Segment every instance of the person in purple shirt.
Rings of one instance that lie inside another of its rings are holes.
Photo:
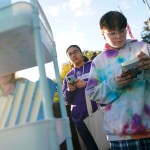
[[[71,105],[71,116],[77,130],[84,143],[87,150],[98,150],[98,148],[91,134],[88,129],[83,120],[88,116],[87,108],[86,104],[85,95],[85,88],[87,83],[90,70],[91,66],[91,61],[87,62],[85,61],[87,61],[83,55],[81,50],[79,46],[75,45],[72,45],[67,48],[66,53],[69,58],[72,68],[71,70],[66,76],[63,83],[63,92],[66,104],[69,105]],[[91,100],[93,111],[94,113],[97,109],[97,106],[95,102]],[[73,76],[76,78],[74,82],[67,81],[69,76]]]

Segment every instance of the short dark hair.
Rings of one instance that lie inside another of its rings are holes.
[[[84,62],[88,62],[89,61],[88,57],[84,56],[83,57]]]
[[[82,54],[81,48],[77,45],[70,45],[66,50],[66,54],[70,48],[74,47],[78,49],[79,49],[79,50]]]
[[[99,23],[100,27],[101,30],[105,29],[110,30],[115,30],[115,29],[117,26],[119,30],[123,29],[127,27],[127,20],[125,16],[120,12],[116,11],[110,11],[108,12],[102,16]]]
[[[97,55],[97,53],[95,51],[90,58],[90,60],[93,60]]]

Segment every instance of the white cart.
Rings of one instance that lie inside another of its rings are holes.
[[[32,67],[37,66],[39,67],[40,79],[40,85],[43,92],[44,98],[43,104],[44,108],[44,120],[39,121],[35,121],[31,123],[19,124],[6,128],[0,130],[0,150],[58,150],[61,143],[66,140],[68,150],[73,150],[69,121],[67,115],[63,97],[62,88],[59,72],[57,60],[56,48],[51,29],[47,20],[37,0],[30,0],[30,2],[18,2],[4,6],[5,7],[0,8],[0,76],[14,72]],[[54,66],[55,74],[57,81],[57,87],[60,100],[60,105],[62,118],[58,119],[54,118],[52,108],[52,99],[50,91],[45,72],[45,62],[53,62]],[[11,0],[7,0],[8,2]]]

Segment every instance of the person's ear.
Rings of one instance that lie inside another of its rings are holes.
[[[103,38],[106,40],[105,36],[106,35],[102,34]]]
[[[104,33],[105,32],[100,31],[103,38],[106,40]]]

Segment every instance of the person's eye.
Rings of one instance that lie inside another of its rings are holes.
[[[108,33],[108,34],[112,36],[116,34],[116,32],[112,32]]]
[[[77,52],[79,51],[75,51],[75,54],[79,53]]]
[[[78,50],[76,50],[75,49],[74,54],[77,54],[78,52]]]
[[[72,54],[73,53],[70,53],[66,54],[70,57]]]

